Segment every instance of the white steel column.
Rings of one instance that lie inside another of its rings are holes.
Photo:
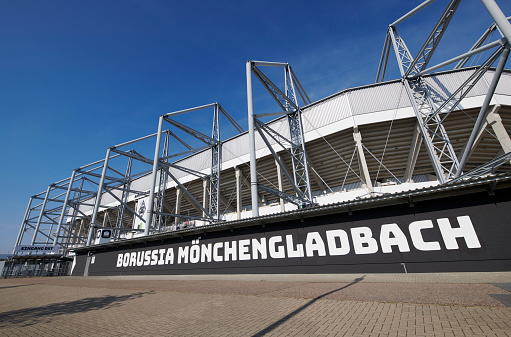
[[[41,207],[41,209],[36,225],[34,232],[33,239],[32,237],[31,245],[34,245],[36,240],[37,234],[39,230],[40,224],[42,220],[43,215],[48,199],[51,189],[52,185],[49,185],[47,189],[43,203]]]
[[[13,250],[13,255],[17,246],[20,245],[23,237],[24,231],[25,233],[26,223],[27,219],[30,213],[31,206],[33,199],[33,197],[31,197],[28,204],[23,220],[18,236],[16,242],[16,244]]]
[[[96,197],[96,200],[91,221],[89,227],[89,231],[86,245],[88,246],[91,244],[94,230],[96,226],[97,214],[99,209],[104,182],[107,170],[111,152],[111,148],[108,148],[106,156],[104,162],[101,178],[99,183],[98,190]]]
[[[145,236],[149,235],[149,231],[150,229],[153,212],[154,201],[154,197],[156,184],[156,180],[159,168],[160,168],[159,162],[159,158],[161,142],[161,138],[163,122],[163,115],[161,115],[159,119],[159,123],[158,128],[156,144],[154,157],[152,174],[150,191],[148,204],[148,211],[146,214],[146,220],[145,218],[146,225],[144,231]]]
[[[69,183],[64,202],[58,224],[53,244],[54,246],[58,244],[58,239],[61,229],[65,216],[66,211],[69,201],[69,199],[72,188],[77,170],[73,170]],[[71,230],[72,231],[73,227]]]
[[[511,25],[506,17],[494,0],[481,0],[484,5],[494,20],[496,24],[508,42],[511,45]]]
[[[498,64],[494,74],[484,101],[481,107],[479,114],[467,143],[467,151],[464,151],[463,155],[460,161],[458,169],[455,175],[455,179],[461,175],[470,153],[470,149],[471,149],[480,130],[484,120],[485,115],[490,103],[509,55],[510,51],[510,44],[508,43],[506,47],[502,53]]]
[[[251,74],[252,70],[252,61],[247,61],[246,65],[247,87],[248,124],[249,140],[250,164],[251,192],[252,212],[252,216],[255,217],[259,216],[258,193],[257,173],[256,160],[255,135],[254,124],[253,102],[252,91],[252,78]]]

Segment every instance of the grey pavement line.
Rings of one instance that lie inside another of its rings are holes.
[[[405,283],[485,283],[498,284],[511,283],[511,271],[503,272],[471,272],[449,273],[430,273],[386,274],[234,274],[185,275],[156,275],[90,276],[86,278],[93,279],[132,280],[220,280],[253,281],[292,281],[315,282],[352,282],[358,278],[365,277],[361,282],[384,283],[400,282]],[[83,278],[80,276],[73,278]]]

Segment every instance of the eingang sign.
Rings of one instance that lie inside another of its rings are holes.
[[[19,245],[15,247],[15,252],[19,253],[19,252],[24,253],[35,252],[33,253],[40,254],[53,254],[58,251],[58,246],[54,246],[30,245]]]

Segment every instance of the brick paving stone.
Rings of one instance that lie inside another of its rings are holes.
[[[176,280],[76,278],[14,279],[0,280],[0,336],[34,336],[47,335],[78,336],[136,336],[143,335],[166,336],[391,336],[511,336],[511,309],[488,294],[504,294],[509,292],[488,283],[453,283],[460,276],[433,275],[434,280],[448,279],[451,283],[429,282],[415,284],[402,277],[396,280],[406,282],[342,282],[203,280]],[[480,274],[470,280],[484,280]],[[429,281],[425,275],[416,278]]]

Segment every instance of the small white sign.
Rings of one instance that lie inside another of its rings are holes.
[[[58,246],[51,246],[31,245],[19,245],[15,247],[15,252],[19,252],[24,253],[32,252],[40,254],[49,254],[54,253],[58,251]]]

